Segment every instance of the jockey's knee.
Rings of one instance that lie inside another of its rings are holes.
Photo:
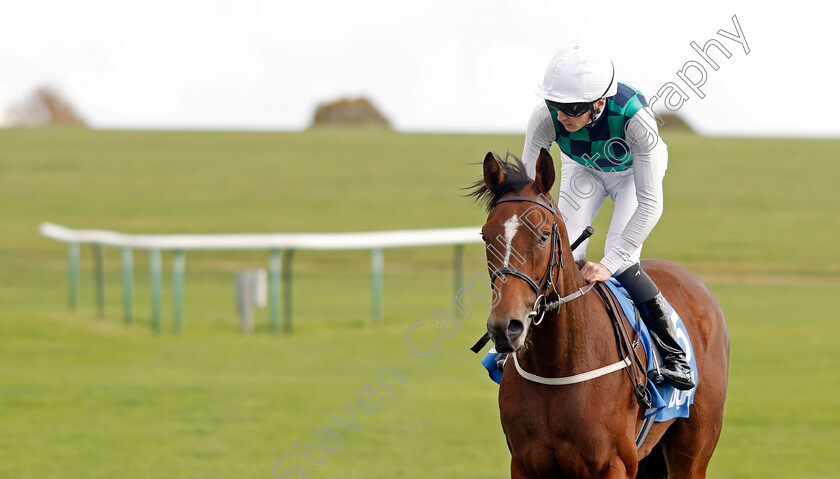
[[[614,275],[615,279],[623,286],[630,296],[632,300],[638,304],[646,302],[652,299],[659,293],[659,289],[653,281],[644,271],[639,263],[635,263]]]

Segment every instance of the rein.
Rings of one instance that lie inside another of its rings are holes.
[[[582,287],[573,293],[561,298],[556,301],[540,303],[540,298],[538,298],[534,306],[534,311],[531,313],[532,317],[537,314],[559,309],[565,304],[584,295],[585,294],[595,287],[596,283],[591,283]]]

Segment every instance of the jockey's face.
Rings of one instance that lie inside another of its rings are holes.
[[[579,117],[575,117],[566,115],[561,111],[557,110],[557,116],[558,120],[564,127],[567,131],[572,132],[578,131],[591,121],[592,114],[588,111]],[[596,110],[602,111],[605,105],[605,100],[602,99],[595,102],[594,106]]]

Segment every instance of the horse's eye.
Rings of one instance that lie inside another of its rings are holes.
[[[485,241],[486,243],[486,238],[484,233],[482,230],[480,233],[482,241]]]
[[[542,232],[541,236],[539,240],[539,244],[544,244],[549,240],[550,236],[550,232]]]

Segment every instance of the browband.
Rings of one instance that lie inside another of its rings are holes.
[[[556,214],[557,212],[553,206],[538,198],[527,197],[523,196],[513,196],[499,199],[496,203],[497,206],[500,203],[506,202],[523,201],[534,203],[543,207],[549,210],[552,214]]]

